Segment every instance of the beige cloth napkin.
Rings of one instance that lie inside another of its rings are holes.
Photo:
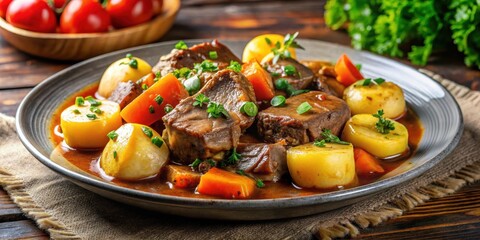
[[[381,193],[374,198],[368,199],[347,207],[329,212],[301,218],[270,221],[231,222],[184,218],[156,213],[115,202],[80,188],[44,166],[31,155],[27,151],[20,142],[15,132],[14,119],[0,114],[0,183],[26,214],[37,222],[39,227],[49,232],[52,238],[115,239],[280,239],[285,238],[306,239],[316,236],[322,238],[339,237],[358,234],[359,229],[378,224],[387,219],[397,216],[423,202],[433,197],[440,197],[453,192],[465,184],[480,179],[480,92],[471,91],[450,81],[434,76],[455,96],[463,111],[465,123],[465,130],[460,143],[451,155],[426,173],[417,178]]]

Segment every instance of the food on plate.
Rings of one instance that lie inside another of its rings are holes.
[[[169,151],[160,135],[153,129],[145,125],[128,123],[115,130],[108,133],[109,141],[104,149],[100,158],[100,166],[107,175],[120,179],[127,180],[138,180],[154,176],[159,173],[163,165],[168,162]]]
[[[355,164],[353,150],[353,146],[348,143],[343,144],[335,143],[330,143],[316,144],[308,143],[303,145],[293,147],[287,150],[287,161],[289,172],[295,184],[301,187],[309,188],[328,189],[347,185],[353,183],[356,177],[355,170]]]
[[[384,118],[381,110],[376,114],[358,114],[349,119],[345,125],[342,134],[342,139],[352,143],[355,147],[359,147],[380,158],[386,158],[400,155],[408,151],[408,130],[404,125],[394,120]]]
[[[103,74],[99,84],[98,93],[103,97],[108,98],[112,93],[120,82],[134,81],[135,82],[146,75],[151,73],[152,69],[150,65],[145,61],[139,58],[135,57],[128,53],[126,57],[116,61],[109,66]]]
[[[376,181],[407,159],[420,140],[422,128],[419,119],[407,107],[400,87],[379,78],[365,78],[345,54],[341,56],[336,66],[328,62],[315,60],[297,61],[289,50],[293,48],[302,48],[296,40],[297,34],[289,34],[280,38],[274,35],[260,36],[245,50],[248,61],[244,63],[225,45],[216,40],[192,45],[180,41],[151,68],[150,64],[130,55],[108,66],[99,84],[76,94],[80,96],[96,95],[106,98],[102,104],[115,106],[116,121],[89,129],[61,124],[64,143],[71,148],[63,155],[73,164],[112,183],[142,191],[185,197],[240,199],[263,199],[297,197],[348,188]],[[94,137],[99,152],[85,152],[86,145],[93,142]],[[85,102],[82,116],[98,110]],[[269,47],[266,41],[278,41],[280,46]],[[366,97],[354,98],[349,95],[356,92]],[[91,128],[96,121],[89,119],[88,123]],[[102,116],[107,117],[111,113],[105,110]],[[72,109],[66,108],[66,112],[72,113]],[[77,144],[71,139],[84,142]]]
[[[406,104],[402,89],[394,83],[386,81],[381,78],[372,79],[368,78],[356,82],[345,89],[343,97],[349,106],[353,115],[365,113],[366,114],[374,114],[380,109],[384,109],[384,116],[388,118],[398,118],[406,112]]]
[[[100,101],[90,96],[85,98],[77,96],[75,104],[65,109],[61,114],[61,122],[60,124],[65,141],[70,147],[82,149],[100,148],[105,146],[107,144],[108,140],[107,134],[122,125],[122,120],[120,116],[120,108],[118,104],[110,101]]]
[[[268,54],[270,58],[274,58],[273,54],[270,54],[272,48],[276,49],[276,54],[288,54],[292,58],[296,59],[296,53],[295,51],[296,45],[291,45],[297,36],[290,35],[290,33],[287,37],[277,34],[263,34],[265,35],[260,35],[254,38],[248,42],[244,49],[242,57],[242,62],[248,62],[254,59],[260,63]]]
[[[91,0],[72,0],[68,1],[64,0],[0,0],[0,17],[5,18],[7,22],[16,27],[36,32],[49,33],[66,33],[70,34],[79,33],[98,33],[107,32],[114,28],[117,29],[135,26],[149,21],[156,15],[161,15],[163,8],[163,0],[107,0],[103,1]]]

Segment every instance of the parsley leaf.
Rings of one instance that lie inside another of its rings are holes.
[[[193,106],[197,106],[201,108],[204,105],[202,104],[206,104],[210,102],[210,99],[203,94],[201,93],[198,95],[197,95],[193,104]]]
[[[239,72],[241,71],[242,67],[242,65],[236,61],[233,61],[233,59],[230,63],[230,65],[226,68],[229,69],[230,69],[238,73]]]
[[[322,136],[325,143],[335,143],[344,145],[348,145],[351,143],[344,141],[340,140],[339,137],[338,137],[332,133],[330,129],[325,129],[325,127],[322,131],[321,136]]]
[[[223,106],[222,104],[214,102],[209,102],[207,109],[208,117],[211,118],[218,118],[222,116],[228,119],[230,116],[228,112]]]
[[[208,60],[205,60],[201,63],[195,63],[194,65],[194,69],[197,74],[199,74],[203,72],[214,72],[219,70],[218,68],[218,64]]]
[[[384,113],[383,109],[381,109],[375,114],[372,115],[377,118],[378,118],[378,120],[375,126],[378,132],[384,134],[388,134],[390,131],[395,130],[395,127],[392,121],[387,119],[383,118]]]
[[[276,42],[274,47],[270,50],[273,52],[274,56],[272,62],[274,64],[276,64],[280,58],[283,59],[291,58],[291,53],[287,50],[290,48],[305,49],[295,41],[299,33],[297,32],[293,34],[286,34],[284,38],[283,47],[280,42]]]

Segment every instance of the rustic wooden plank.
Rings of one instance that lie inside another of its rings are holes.
[[[15,116],[16,110],[17,110],[20,103],[25,96],[31,89],[30,88],[26,88],[24,89],[0,90],[0,112],[10,116]]]
[[[35,224],[31,221],[27,220],[20,220],[22,221],[17,221],[0,223],[0,239],[24,239],[28,238],[43,239],[48,239],[48,235],[42,231],[37,228]]]
[[[22,212],[16,204],[12,201],[8,195],[4,190],[0,188],[0,222],[2,222],[24,220],[26,219]]]

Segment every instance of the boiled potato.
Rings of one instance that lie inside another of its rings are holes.
[[[130,80],[135,82],[141,78],[148,74],[152,72],[152,67],[148,63],[141,59],[134,57],[130,58],[124,58],[117,61],[111,64],[104,73],[101,79],[98,90],[99,95],[105,98],[108,98],[117,86],[119,82],[126,82]],[[131,60],[136,60],[137,64],[136,69],[129,64]]]
[[[364,80],[361,80],[345,89],[343,97],[351,109],[352,115],[361,114],[374,114],[380,109],[384,109],[384,116],[388,118],[395,118],[401,116],[406,110],[406,105],[402,89],[397,85],[391,82],[384,82],[380,84],[371,83],[367,86],[363,86]]]
[[[260,35],[254,38],[248,43],[244,49],[242,59],[243,62],[248,62],[253,59],[255,59],[260,63],[264,57],[271,53],[271,49],[275,46],[276,42],[280,42],[282,48],[283,46],[284,36],[277,34],[263,34],[265,35]],[[294,48],[288,48],[292,58],[296,58],[296,54]],[[267,42],[269,41],[265,39],[270,39],[270,44]],[[273,59],[273,54],[272,57]]]
[[[393,122],[395,129],[390,131],[388,134],[383,134],[378,132],[375,126],[378,120],[379,119],[369,114],[357,114],[347,121],[342,133],[342,139],[352,143],[355,147],[359,147],[380,158],[385,158],[397,155],[405,152],[408,148],[408,131],[405,126],[398,122],[391,120]]]
[[[71,147],[76,148],[83,149],[102,148],[107,144],[108,140],[107,134],[111,131],[118,128],[122,125],[122,119],[120,115],[120,107],[116,102],[106,101],[92,100],[97,102],[98,106],[93,106],[89,101],[85,100],[83,104],[73,105],[65,109],[61,114],[61,119],[60,124],[63,134],[65,142]]]
[[[146,125],[127,123],[116,130],[114,135],[105,148],[100,159],[100,166],[106,174],[119,179],[128,180],[140,180],[158,174],[163,165],[167,163],[169,155],[168,147],[164,144],[163,140],[157,132]]]
[[[347,145],[343,145],[332,143],[326,143],[324,147],[318,147],[310,143],[290,148],[287,152],[287,163],[290,174],[295,184],[302,187],[309,188],[327,189],[345,185],[352,183],[356,179],[355,170],[355,164],[354,160],[353,147],[351,144]]]

